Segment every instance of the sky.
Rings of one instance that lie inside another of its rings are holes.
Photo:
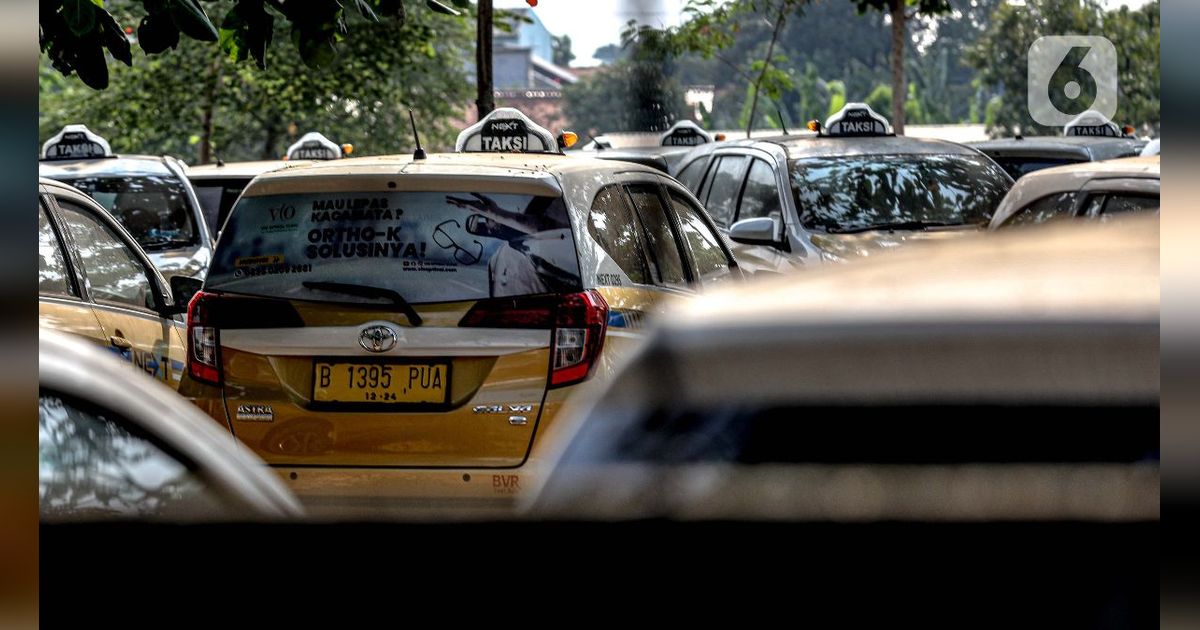
[[[641,23],[660,27],[677,25],[680,20],[680,12],[686,0],[540,0],[534,11],[553,35],[570,35],[572,42],[572,51],[576,56],[573,66],[595,65],[599,63],[591,54],[598,48],[608,44],[619,44],[621,31],[628,19],[636,19]],[[1144,5],[1149,0],[1102,0],[1102,4],[1110,8],[1116,8],[1123,4],[1135,8]],[[494,0],[496,8],[529,8],[525,0]]]

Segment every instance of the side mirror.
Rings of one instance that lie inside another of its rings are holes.
[[[173,305],[167,307],[165,315],[173,315],[187,312],[188,305],[194,295],[202,288],[203,282],[195,278],[180,276],[172,276],[169,281],[170,283]]]
[[[768,217],[741,219],[730,226],[728,235],[731,241],[749,245],[762,245],[776,247],[782,247],[780,236],[780,226],[777,219]]]
[[[465,224],[465,230],[470,234],[480,236],[490,236],[496,231],[496,223],[484,215],[478,214],[472,214],[467,217]]]

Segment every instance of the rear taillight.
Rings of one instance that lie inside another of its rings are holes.
[[[219,339],[219,329],[213,325],[212,316],[213,302],[219,297],[215,294],[201,291],[195,293],[188,306],[188,370],[193,379],[215,385],[221,385]]]
[[[601,353],[607,326],[608,306],[598,291],[589,291],[558,296],[540,296],[486,300],[478,303],[464,316],[459,325],[465,327],[549,329],[552,333],[550,387],[565,386],[586,380]]]

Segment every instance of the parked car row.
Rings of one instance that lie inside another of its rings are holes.
[[[786,406],[800,403],[768,396],[808,392],[779,380],[801,379],[849,396],[898,387],[870,379],[861,354],[788,349],[792,336],[856,321],[853,304],[884,270],[913,279],[912,304],[895,310],[901,321],[933,303],[958,312],[915,279],[943,263],[933,254],[813,277],[810,284],[738,287],[754,274],[788,272],[871,258],[918,241],[963,240],[961,250],[1020,257],[1023,232],[988,246],[984,228],[1067,216],[1102,217],[1157,208],[1158,157],[1049,169],[1014,179],[986,153],[960,144],[895,136],[887,120],[864,104],[853,103],[803,134],[720,142],[692,123],[664,132],[660,148],[630,153],[607,148],[566,155],[574,134],[553,134],[514,109],[500,108],[460,133],[454,153],[346,158],[350,150],[317,136],[301,138],[284,161],[185,167],[173,159],[119,156],[83,126],[71,126],[43,146],[39,254],[41,326],[81,336],[164,382],[245,449],[237,457],[253,456],[314,513],[346,516],[434,506],[510,509],[542,483],[565,448],[588,450],[627,426],[611,421],[594,443],[563,411],[609,384],[599,406],[634,422],[667,423],[687,430],[661,439],[670,452],[692,439],[701,450],[721,447],[728,435],[703,429],[703,421],[758,416],[742,406],[719,412],[700,402],[738,385]],[[711,317],[723,324],[714,332],[673,332],[671,326]],[[664,395],[678,400],[675,409],[632,410],[644,400],[661,401]],[[848,346],[865,343],[869,326],[840,332]],[[913,354],[910,376],[941,359]],[[785,359],[799,355],[816,372],[801,374]],[[932,340],[948,321],[921,319]],[[844,305],[811,327],[829,299]],[[977,273],[978,281],[1017,291],[1018,287]],[[932,387],[921,405],[951,391]],[[1041,326],[1014,314],[1012,326]],[[765,336],[751,339],[734,320]],[[1032,394],[1021,387],[998,397]],[[858,364],[871,387],[853,375]]]

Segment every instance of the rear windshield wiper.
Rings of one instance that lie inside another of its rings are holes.
[[[176,238],[156,237],[151,239],[147,239],[148,242],[140,243],[143,248],[149,250],[165,249],[173,247],[180,247],[193,245],[194,241],[190,239]]]
[[[859,227],[841,228],[831,231],[837,233],[843,233],[847,234],[871,231],[904,230],[923,230],[932,227],[949,227],[965,225],[964,223],[932,222],[914,221],[904,222],[888,223]]]
[[[308,289],[333,292],[368,298],[386,299],[396,304],[407,317],[412,326],[417,327],[422,325],[423,320],[413,307],[407,302],[401,294],[394,290],[387,288],[336,282],[316,281],[303,281],[301,285]]]

